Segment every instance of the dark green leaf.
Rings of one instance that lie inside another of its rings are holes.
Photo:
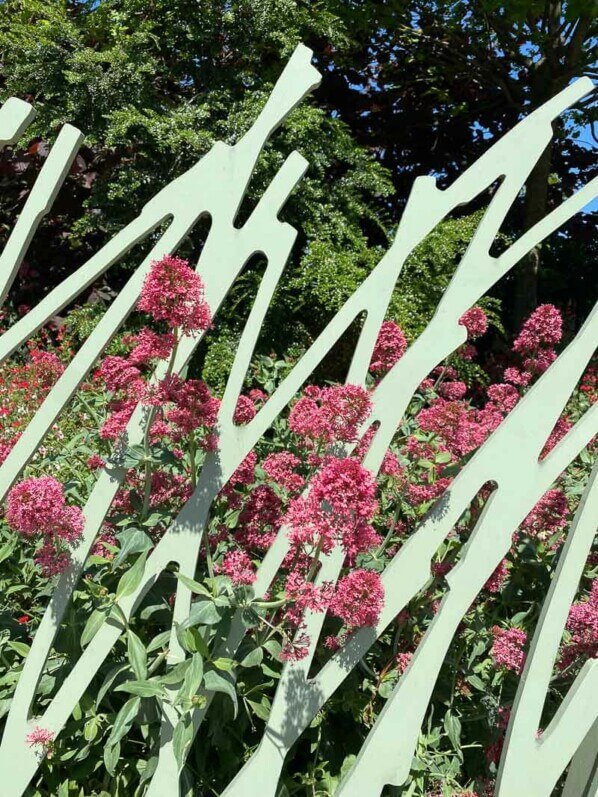
[[[108,745],[114,745],[121,740],[131,727],[140,707],[140,698],[136,696],[128,700],[122,707],[116,716],[112,730],[107,742]]]
[[[261,647],[258,647],[248,653],[240,662],[240,666],[247,668],[258,666],[262,663],[263,657],[263,651]]]
[[[223,675],[214,671],[209,671],[205,674],[204,681],[204,687],[206,691],[216,692],[220,692],[229,696],[233,702],[234,708],[234,717],[236,718],[238,710],[238,703],[237,696],[233,680],[229,674]]]
[[[120,743],[118,742],[113,745],[106,745],[104,749],[104,762],[106,769],[111,776],[114,776],[116,768],[120,755]]]
[[[130,629],[127,629],[127,655],[137,679],[142,681],[145,680],[147,673],[147,656],[145,648],[140,638]]]
[[[181,573],[177,573],[177,577],[189,590],[195,594],[200,594],[205,595],[211,598],[211,594],[207,588],[198,582],[188,577]]]
[[[193,725],[190,714],[186,714],[178,723],[175,729],[173,737],[173,749],[177,763],[180,769],[183,766],[187,750],[192,742],[193,736]]]
[[[119,600],[129,595],[133,594],[140,584],[142,580],[146,560],[147,556],[147,552],[143,552],[138,558],[132,566],[121,578],[118,584],[116,592],[116,600]]]
[[[191,662],[185,674],[182,686],[176,698],[175,703],[179,703],[189,701],[196,694],[200,687],[203,675],[203,659],[200,653],[195,653],[191,658]]]
[[[115,689],[115,691],[120,691],[132,694],[141,697],[164,697],[165,693],[164,689],[158,681],[152,680],[140,680],[138,681],[129,681],[119,685]]]

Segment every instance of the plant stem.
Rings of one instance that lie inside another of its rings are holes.
[[[208,529],[207,523],[204,530],[204,538],[206,553],[206,561],[208,572],[209,577],[213,586],[214,579],[214,575],[213,564],[210,546],[209,542]]]
[[[149,437],[152,425],[157,413],[157,407],[151,406],[145,428],[143,441],[145,462],[144,467],[144,494],[142,510],[142,520],[146,519],[148,514],[151,495],[151,480],[152,472],[150,452]],[[173,370],[179,343],[179,335],[177,331],[175,346],[174,344],[166,370],[164,378],[170,376]]]
[[[397,501],[397,505],[395,511],[389,530],[386,535],[379,547],[376,551],[374,555],[374,559],[376,559],[384,553],[390,542],[394,534],[394,533],[400,512],[401,507],[400,502]]]
[[[324,539],[323,535],[321,535],[318,542],[314,556],[314,558],[307,576],[306,581],[310,582],[313,580],[316,573],[319,561],[319,558],[323,548]]]

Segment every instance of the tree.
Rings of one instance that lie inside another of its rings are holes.
[[[589,0],[542,3],[526,0],[501,5],[489,0],[391,0],[387,2],[324,0],[316,5],[305,0],[168,1],[122,0],[10,0],[0,6],[0,100],[14,95],[32,101],[39,114],[23,141],[0,156],[0,236],[6,238],[61,125],[68,121],[83,130],[87,138],[66,184],[32,244],[11,299],[28,305],[87,259],[110,236],[129,222],[152,195],[207,151],[215,140],[233,141],[248,128],[289,55],[300,40],[312,48],[324,81],[313,97],[294,112],[264,153],[241,213],[242,218],[292,147],[300,150],[311,164],[307,174],[283,214],[301,232],[285,278],[267,319],[263,343],[280,352],[307,343],[374,266],[388,245],[415,176],[434,173],[442,184],[450,181],[518,120],[577,75],[593,74],[591,43],[597,34]],[[514,324],[536,298],[564,302],[573,294],[573,311],[582,319],[598,279],[589,266],[592,217],[583,215],[570,223],[565,235],[544,243],[541,272],[537,251],[519,271],[518,281],[500,294],[514,310]],[[525,230],[554,203],[590,177],[597,167],[586,144],[574,136],[596,116],[588,103],[570,113],[555,130],[555,140],[530,177],[525,198],[508,218],[505,233]],[[230,310],[220,333],[220,351],[229,352],[260,278],[255,262],[244,272],[230,299]],[[110,295],[141,256],[138,249],[94,289],[94,296]],[[405,269],[400,290],[407,296],[425,293],[426,282],[414,283],[422,271]],[[201,249],[200,231],[182,247],[181,254],[195,258]],[[452,263],[438,246],[439,271],[449,273]],[[462,212],[469,216],[483,205],[485,197]],[[567,286],[559,275],[567,268]]]
[[[14,0],[0,6],[1,100],[13,95],[31,101],[38,113],[22,144],[4,152],[0,215],[5,240],[17,210],[23,203],[61,125],[70,121],[86,134],[85,144],[57,201],[34,240],[12,298],[16,304],[33,302],[88,258],[109,237],[126,225],[155,193],[207,152],[216,139],[232,142],[249,128],[297,43],[326,39],[341,47],[346,36],[341,22],[325,7],[315,16],[308,5],[284,0],[197,3],[183,0],[80,2]],[[346,298],[388,245],[383,199],[393,190],[384,169],[366,150],[356,144],[347,125],[308,99],[293,113],[263,154],[239,217],[243,219],[292,148],[303,152],[311,166],[285,210],[283,216],[301,232],[297,247],[268,322],[269,345],[285,346],[312,335],[335,309],[339,296]],[[234,337],[260,278],[255,264],[244,273],[230,300],[231,310],[219,334]],[[311,291],[308,308],[298,302],[297,289],[307,268],[314,274],[332,262],[339,278],[334,297]],[[106,278],[109,291],[118,288],[126,271],[140,260],[137,250]],[[201,247],[200,232],[182,246],[182,256],[196,257]]]
[[[598,77],[595,54],[598,30],[594,3],[586,0],[497,2],[493,0],[392,0],[388,3],[363,2],[345,12],[353,20],[361,14],[360,24],[352,27],[352,48],[330,54],[332,78],[323,84],[327,102],[350,126],[360,144],[374,148],[381,163],[391,172],[398,196],[405,197],[415,174],[437,174],[441,183],[449,181],[516,122],[566,86],[576,76]],[[597,169],[586,139],[596,131],[596,108],[590,97],[555,125],[555,138],[529,177],[524,198],[510,221],[511,229],[525,232],[563,197],[588,180]],[[512,298],[514,325],[537,304],[540,251],[535,249],[519,268]],[[589,216],[571,225],[576,237],[575,247],[584,246],[594,220]],[[542,255],[548,274],[554,273],[555,259],[563,250],[560,240],[557,246],[547,243]],[[593,280],[586,269],[585,279],[572,279],[577,286],[585,285],[577,295],[580,317],[587,308],[588,279]],[[552,285],[542,287],[551,298]]]

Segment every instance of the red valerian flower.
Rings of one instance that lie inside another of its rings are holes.
[[[483,309],[477,306],[475,306],[463,314],[458,322],[466,328],[468,337],[470,339],[474,339],[480,337],[487,331],[488,323],[487,317]]]
[[[310,441],[320,441],[326,444],[337,442],[355,442],[360,427],[366,420],[371,410],[371,400],[366,390],[360,386],[348,384],[323,388],[309,386],[293,407],[289,416],[289,428],[295,434]]]
[[[336,586],[336,590],[329,606],[330,613],[342,619],[348,628],[374,627],[377,623],[384,604],[384,591],[379,573],[371,570],[357,569],[340,579]]]
[[[26,743],[31,747],[40,746],[46,754],[48,758],[51,758],[53,750],[55,734],[52,732],[39,726],[35,726],[31,732],[26,737]]]
[[[484,587],[487,591],[493,594],[501,592],[502,587],[508,576],[508,567],[507,560],[503,559],[499,564],[485,584]]]
[[[150,364],[155,360],[164,360],[169,357],[176,343],[176,337],[173,332],[169,332],[162,334],[156,332],[145,326],[137,335],[130,338],[135,344],[129,355],[129,362],[136,367]]]
[[[531,536],[544,541],[565,528],[569,512],[569,508],[566,495],[561,489],[555,488],[546,492],[526,517],[522,524],[522,528]]]
[[[256,409],[254,403],[250,397],[241,394],[238,399],[233,418],[234,424],[246,424],[254,418],[256,414]]]
[[[402,330],[394,321],[388,321],[384,322],[381,326],[372,355],[372,359],[369,367],[370,373],[379,375],[383,374],[390,370],[403,355],[407,347],[407,340]]]
[[[232,550],[225,555],[222,565],[222,570],[231,580],[236,585],[250,585],[256,580],[256,574],[253,565],[249,556],[246,552],[239,550]]]
[[[527,639],[527,635],[523,630],[516,628],[503,629],[497,626],[493,626],[492,631],[494,642],[490,652],[496,666],[502,668],[512,671],[518,674],[522,672],[525,661],[525,654],[523,649]]]
[[[307,545],[314,547],[319,544],[324,552],[328,553],[336,541],[342,545],[351,560],[360,552],[369,550],[381,542],[379,536],[369,524],[379,507],[376,497],[376,483],[371,473],[354,459],[330,457],[312,480],[310,493],[306,496],[300,496],[291,502],[286,519],[290,527],[290,539],[295,547]]]
[[[9,493],[7,501],[6,520],[12,528],[27,537],[39,536],[43,537],[43,544],[36,552],[35,559],[44,576],[48,577],[64,572],[70,562],[70,554],[65,546],[73,546],[81,536],[84,525],[83,512],[77,507],[66,505],[62,483],[51,477],[30,477],[15,485]]]
[[[292,492],[297,492],[304,486],[304,478],[294,470],[301,464],[300,458],[293,454],[285,451],[268,455],[264,461],[262,467],[265,473],[277,484]]]
[[[145,279],[137,306],[139,310],[146,312],[156,321],[165,321],[170,329],[179,328],[186,334],[203,331],[209,328],[211,321],[210,309],[204,297],[204,287],[200,276],[192,269],[187,260],[167,255],[160,260],[152,263],[150,271]]]
[[[554,305],[546,304],[539,306],[524,323],[520,333],[514,342],[513,347],[514,351],[524,354],[536,351],[540,346],[552,346],[560,342],[562,335],[562,328],[563,322],[560,312]]]
[[[65,502],[62,484],[53,477],[43,476],[28,478],[18,483],[10,490],[7,501],[6,520],[12,528],[26,536],[31,536],[53,530],[56,525],[62,517],[65,507]]]
[[[592,659],[598,657],[598,578],[593,581],[589,596],[573,604],[570,609],[567,621],[566,627],[570,637],[562,651],[558,663],[559,669],[563,670],[573,665],[581,666],[587,659]]]

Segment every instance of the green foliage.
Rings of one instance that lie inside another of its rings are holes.
[[[143,794],[157,764],[162,706],[168,702],[175,713],[174,750],[180,764],[188,754],[185,780],[192,792],[218,794],[259,743],[283,666],[276,625],[281,619],[274,610],[285,590],[274,586],[269,603],[255,600],[250,587],[235,585],[224,575],[211,576],[201,558],[192,579],[170,566],[150,588],[128,623],[119,605],[139,585],[146,556],[180,508],[180,500],[168,498],[143,518],[133,488],[132,511],[113,510],[109,518],[117,536],[92,553],[60,628],[35,695],[36,714],[41,715],[62,684],[63,670],[76,661],[106,620],[121,627],[122,634],[68,720],[27,796],[113,797]],[[506,582],[499,591],[482,590],[462,622],[446,656],[417,745],[404,791],[413,797],[439,792],[452,797],[495,776],[496,765],[487,761],[502,738],[502,711],[512,704],[519,679],[517,673],[498,665],[492,654],[494,626],[534,629],[562,540],[520,533],[507,557]],[[281,794],[333,795],[393,690],[405,665],[402,656],[412,654],[428,629],[446,587],[441,572],[433,571],[430,580],[388,627],[313,720],[290,753],[281,781]],[[390,448],[399,463],[399,475],[381,472],[378,481],[380,510],[373,522],[384,543],[368,565],[377,570],[408,539],[433,502],[413,502],[408,496],[409,485],[423,485],[460,467],[436,436],[418,428],[418,412],[435,395],[427,390],[415,396]],[[41,576],[33,560],[36,542],[17,534],[0,518],[0,723],[8,712],[15,687],[54,584]],[[52,473],[64,481],[69,499],[83,505],[95,479],[85,464],[90,452],[104,449],[89,409],[97,412],[107,397],[93,382],[76,396],[51,442],[29,467],[31,475]],[[289,493],[266,478],[263,467],[256,467],[254,484],[242,485],[215,500],[209,525],[213,560],[220,563],[244,526],[239,514],[257,485],[271,484],[285,503]],[[480,492],[436,553],[434,565],[456,563],[485,502]],[[178,580],[190,589],[193,596],[189,618],[173,630],[187,658],[173,665],[166,660],[171,643],[172,601]],[[568,519],[577,506],[592,463],[591,451],[584,451],[558,481],[567,499]],[[287,450],[302,458],[308,450],[290,431],[286,416],[275,423],[273,435],[257,444],[259,462],[271,451]],[[270,394],[292,365],[288,361],[259,356],[250,377]],[[235,611],[239,610],[247,633],[233,659],[222,655],[220,647]],[[571,671],[556,671],[547,697],[543,726],[554,714],[570,684]],[[574,423],[590,408],[596,386],[589,370],[588,389],[575,392],[566,410]],[[207,743],[192,745],[191,711],[206,706],[209,692],[215,699],[202,728]],[[165,475],[186,472],[185,459],[159,457],[158,445],[151,447],[151,462]],[[124,454],[133,486],[144,461],[132,447]],[[408,459],[406,443],[412,439],[425,448],[426,459]],[[582,596],[597,574],[590,559],[580,586]],[[314,662],[319,670],[331,653],[318,644]],[[338,633],[338,624],[329,615],[321,636]],[[481,388],[478,371],[469,372],[473,396]],[[449,362],[457,370],[475,366],[455,356]]]
[[[406,262],[398,282],[389,310],[389,316],[398,323],[410,339],[415,339],[425,328],[431,319],[450,281],[458,263],[461,259],[483,216],[483,211],[478,211],[470,215],[441,222],[410,255]],[[498,313],[499,304],[494,300],[484,299],[480,304],[489,315],[491,324],[502,328]]]
[[[324,6],[314,15],[308,5],[278,0],[217,5],[206,1],[198,6],[182,1],[141,4],[134,2],[71,3],[18,0],[0,6],[0,49],[3,53],[1,99],[14,95],[32,100],[38,116],[26,136],[52,142],[61,124],[72,123],[85,132],[86,144],[66,185],[74,195],[53,225],[54,240],[57,221],[63,237],[55,256],[61,267],[49,271],[43,231],[38,235],[29,255],[32,266],[50,286],[132,219],[155,193],[204,155],[217,139],[233,144],[250,127],[297,42],[326,39],[341,47],[347,31],[335,14]],[[345,261],[347,251],[358,249],[354,261],[338,268],[351,285],[373,264],[367,250],[373,239],[366,226],[374,229],[375,244],[386,238],[377,220],[385,215],[384,200],[391,191],[388,175],[355,140],[346,124],[307,101],[292,113],[281,132],[267,145],[253,178],[238,222],[242,222],[292,149],[302,151],[310,162],[308,173],[282,215],[302,233],[287,272],[287,288],[272,311],[286,322],[276,325],[280,345],[294,342],[287,326],[306,317],[305,307],[295,301],[305,273],[316,274],[331,255]],[[116,288],[147,248],[146,242],[107,275]],[[307,297],[310,319],[330,311],[324,286]],[[15,289],[14,297],[32,299],[40,287],[25,279]],[[182,256],[196,257],[198,241],[189,239],[181,247]],[[234,332],[237,309],[224,319]],[[38,171],[41,159],[36,160],[28,172]],[[334,267],[326,279],[334,283]],[[239,308],[246,313],[247,300]]]

